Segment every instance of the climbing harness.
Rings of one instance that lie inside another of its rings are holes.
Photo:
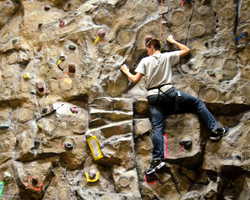
[[[180,110],[179,109],[179,104],[182,100],[182,96],[180,92],[173,87],[172,87],[175,91],[176,93],[175,98],[174,96],[175,102],[175,106],[174,106],[176,111]],[[172,98],[174,97],[172,97],[167,94],[166,95],[166,90],[165,93],[161,90],[161,86],[162,87],[166,85],[171,85],[169,84],[163,84],[165,85],[161,85],[157,87],[154,87],[147,90],[149,91],[154,89],[158,89],[157,99],[156,100],[155,105],[157,105],[160,93],[161,93],[170,98],[171,100]]]

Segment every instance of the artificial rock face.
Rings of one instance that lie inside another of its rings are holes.
[[[92,200],[127,199],[135,200],[168,199],[180,200],[197,199],[236,199],[245,200],[249,195],[249,144],[250,65],[249,52],[250,23],[248,14],[249,0],[200,0],[192,1],[172,0],[105,0],[0,0],[0,181],[5,182],[1,199],[73,200],[80,199]],[[120,66],[125,63],[132,73],[142,58],[146,56],[145,39],[148,35],[162,40],[162,52],[179,50],[165,40],[170,33],[176,40],[188,46],[191,50],[191,54],[181,59],[179,63],[173,67],[173,85],[180,90],[202,99],[222,126],[227,125],[230,129],[230,134],[216,143],[210,141],[208,132],[195,114],[181,114],[173,113],[165,120],[164,139],[166,168],[151,176],[145,176],[144,171],[149,167],[152,160],[152,127],[149,120],[144,77],[134,86],[120,70]],[[160,28],[162,11],[162,29]]]

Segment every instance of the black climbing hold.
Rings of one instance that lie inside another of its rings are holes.
[[[50,6],[45,5],[44,8],[44,10],[48,11],[49,9],[50,11]]]
[[[14,44],[19,40],[15,38],[15,39],[12,40],[13,45]]]
[[[38,28],[41,28],[43,24],[42,23],[38,23]]]
[[[204,45],[207,47],[209,46],[209,43],[207,42],[206,41]]]
[[[70,143],[67,142],[64,144],[65,146],[68,150],[72,150],[73,149],[73,145]]]
[[[37,87],[40,92],[44,92],[45,86],[44,87],[44,82],[37,82]]]
[[[185,139],[183,139],[179,141],[179,143],[182,147],[183,145],[186,150],[191,148],[192,144],[192,140],[187,138]]]
[[[47,113],[48,109],[49,108],[42,108],[42,113]]]
[[[0,128],[1,130],[9,128],[9,125],[5,124],[0,124]]]
[[[243,33],[246,38],[248,35],[248,31],[244,30]]]
[[[63,55],[61,55],[60,58],[60,60],[64,61],[65,60],[65,56]]]
[[[77,48],[73,45],[69,45],[69,47],[68,48],[72,50],[75,50]]]
[[[78,12],[75,12],[74,15],[78,14]]]
[[[67,5],[69,7],[71,7],[72,3],[70,2],[68,2]]]

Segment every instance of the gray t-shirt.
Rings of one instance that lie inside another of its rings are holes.
[[[172,52],[162,53],[155,54],[145,58],[143,58],[137,67],[135,71],[140,73],[146,76],[147,77],[146,88],[147,89],[148,89],[171,83],[172,77],[172,71],[171,67],[179,62],[180,58],[180,51],[176,51]],[[157,94],[158,93],[158,89],[153,89],[155,90],[150,90],[147,95]],[[171,87],[173,87],[171,85],[167,85],[160,89],[163,91],[165,91]]]

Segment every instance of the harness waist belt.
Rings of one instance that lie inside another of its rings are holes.
[[[164,86],[167,85],[171,85],[169,82],[168,84],[164,84],[156,87],[150,88],[149,87],[148,91],[155,89],[159,89]]]

